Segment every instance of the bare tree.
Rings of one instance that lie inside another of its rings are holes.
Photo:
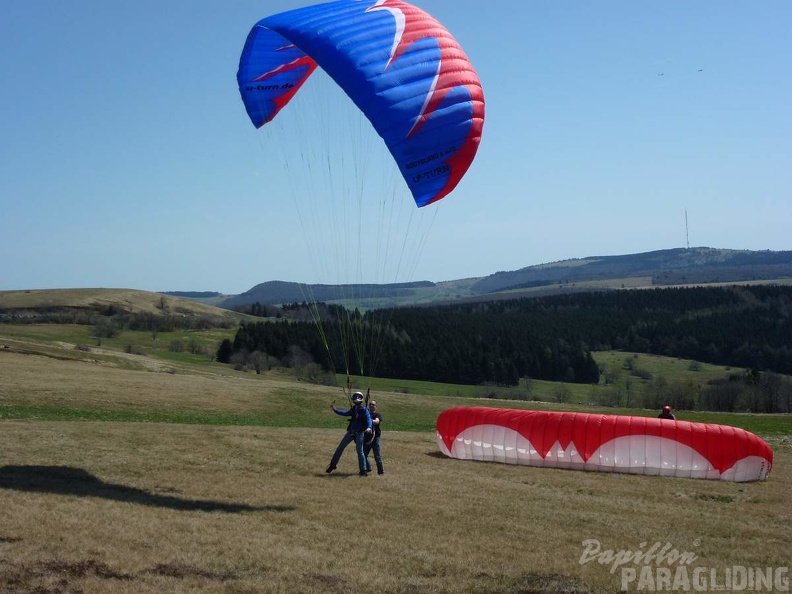
[[[110,318],[104,317],[100,317],[94,324],[91,329],[91,336],[97,340],[97,346],[101,346],[102,340],[104,338],[112,338],[118,335],[120,330],[115,321]]]
[[[267,353],[257,350],[249,354],[248,359],[248,363],[253,366],[257,374],[261,374],[263,370],[267,372],[270,368],[270,363],[271,357]]]

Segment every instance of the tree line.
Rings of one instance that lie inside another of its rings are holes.
[[[286,308],[292,321],[241,324],[233,343],[226,345],[223,358],[242,353],[260,352],[279,360],[311,360],[327,370],[450,383],[517,385],[521,377],[573,383],[597,383],[600,373],[590,351],[595,350],[621,350],[685,358],[710,363],[792,375],[792,286],[755,286],[678,288],[581,293],[548,297],[455,304],[441,306],[397,308],[388,312],[349,312],[337,306],[322,306],[322,331],[314,321],[293,321],[306,316],[312,304],[292,304]],[[354,355],[343,348],[344,325],[358,324],[374,346],[368,354],[367,369],[358,369]]]

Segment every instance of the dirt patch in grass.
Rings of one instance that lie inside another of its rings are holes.
[[[106,564],[94,559],[72,562],[68,562],[57,560],[39,561],[30,563],[14,563],[0,560],[0,592],[19,594],[27,593],[44,594],[64,594],[68,592],[82,592],[82,589],[74,587],[74,582],[88,577],[94,577],[103,580],[117,580],[128,581],[134,578],[131,575],[113,570]]]
[[[220,573],[181,563],[160,563],[136,573],[130,573],[114,570],[107,564],[95,559],[76,561],[51,560],[30,562],[11,562],[0,560],[0,593],[62,594],[85,591],[81,585],[87,578],[96,581],[113,580],[123,582],[128,582],[147,575],[154,575],[183,580],[193,578],[221,582],[236,579],[235,573]],[[106,584],[105,588],[111,587]]]
[[[236,578],[235,574],[224,574],[210,571],[197,567],[191,566],[184,564],[158,564],[145,571],[149,573],[164,576],[177,578],[196,577],[211,580],[224,581]]]

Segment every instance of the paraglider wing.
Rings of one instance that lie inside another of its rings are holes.
[[[258,24],[254,27],[248,36],[243,52],[237,76],[240,90],[247,112],[253,124],[258,128],[271,121],[290,100],[316,68],[316,63],[298,48],[272,30]]]
[[[436,426],[437,443],[442,453],[453,458],[503,462],[515,464],[720,480],[742,482],[766,479],[773,464],[773,453],[769,445],[757,436],[743,429],[727,426],[641,417],[501,409],[482,407],[457,407],[446,410],[439,415]]]
[[[439,22],[418,8],[400,0],[339,0],[273,15],[258,22],[250,33],[242,53],[237,77],[241,95],[252,122],[258,127],[271,120],[299,89],[317,65],[327,72],[366,116],[387,145],[419,207],[441,199],[454,189],[468,169],[478,149],[484,120],[484,102],[481,84],[469,60],[457,42]]]

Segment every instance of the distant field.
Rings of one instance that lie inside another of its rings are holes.
[[[236,328],[193,331],[186,330],[153,334],[149,332],[124,330],[114,338],[101,338],[101,345],[97,345],[97,339],[92,337],[90,326],[71,324],[0,324],[0,337],[18,341],[18,347],[33,352],[45,351],[49,353],[58,352],[59,356],[89,360],[103,357],[115,360],[118,365],[145,368],[153,362],[164,363],[208,365],[222,340],[235,338]],[[206,354],[198,355],[188,352],[173,352],[173,342],[179,342],[185,350],[193,343],[204,350]],[[128,351],[143,353],[139,356],[121,358],[120,354]],[[74,345],[88,347],[87,351],[75,350]]]
[[[328,400],[345,398],[339,387],[313,386],[304,382],[295,383],[292,371],[279,369],[259,375],[252,372],[237,372],[230,366],[213,362],[211,356],[224,338],[233,338],[235,329],[160,333],[153,337],[150,333],[127,331],[112,339],[102,339],[101,347],[96,346],[87,326],[54,324],[0,325],[0,347],[1,363],[14,354],[41,355],[45,357],[21,357],[16,366],[31,366],[28,375],[57,392],[62,379],[55,374],[57,360],[73,360],[93,364],[79,369],[80,373],[69,385],[72,390],[78,385],[89,386],[92,377],[102,391],[104,369],[157,372],[144,377],[151,391],[160,391],[159,407],[176,412],[155,411],[160,421],[230,424],[296,425],[300,423],[285,412],[302,409],[302,394],[324,394]],[[458,402],[459,398],[480,399],[494,406],[607,412],[616,414],[657,415],[657,410],[626,407],[603,407],[591,403],[603,400],[614,386],[624,387],[628,381],[635,400],[658,376],[672,382],[703,383],[713,378],[724,377],[739,370],[659,356],[608,351],[593,353],[601,368],[616,370],[619,375],[614,385],[585,385],[535,381],[515,387],[489,386],[472,386],[379,378],[350,377],[353,387],[373,390],[374,394],[387,393],[398,413],[399,428],[405,430],[430,430],[439,411]],[[298,387],[285,407],[258,415],[253,405],[237,412],[238,416],[212,420],[197,414],[190,417],[177,404],[170,407],[167,386],[182,382],[201,381],[207,378],[229,378],[229,384],[204,383],[191,388],[194,392],[212,394],[212,400],[223,401],[222,392],[215,395],[215,390],[235,390],[236,381],[255,386],[271,381]],[[104,409],[91,411],[94,404],[86,403],[76,394],[72,394],[66,408],[52,408],[51,400],[27,399],[0,400],[0,407],[6,406],[4,415],[24,418],[30,415],[55,419],[74,418],[116,419],[134,421],[153,411],[111,413]],[[742,415],[684,411],[679,418],[733,424],[763,434],[792,434],[792,417],[780,415]],[[327,427],[323,414],[316,418],[301,411],[299,418],[305,426]],[[204,349],[204,353],[172,352],[171,345],[174,341]],[[624,367],[627,360],[634,368],[650,373],[653,379],[640,379]],[[416,396],[424,397],[419,412],[413,411],[411,404]],[[558,403],[559,388],[568,393],[568,400]],[[121,386],[116,389],[117,398],[126,393]],[[138,394],[122,397],[134,401]],[[13,403],[15,413],[7,407]]]
[[[646,389],[653,379],[661,377],[670,383],[683,383],[702,384],[714,379],[724,379],[733,374],[743,373],[744,369],[715,365],[683,359],[649,354],[629,353],[619,351],[593,352],[595,359],[600,367],[617,375],[616,384],[624,387],[629,380],[632,389],[640,392]]]

